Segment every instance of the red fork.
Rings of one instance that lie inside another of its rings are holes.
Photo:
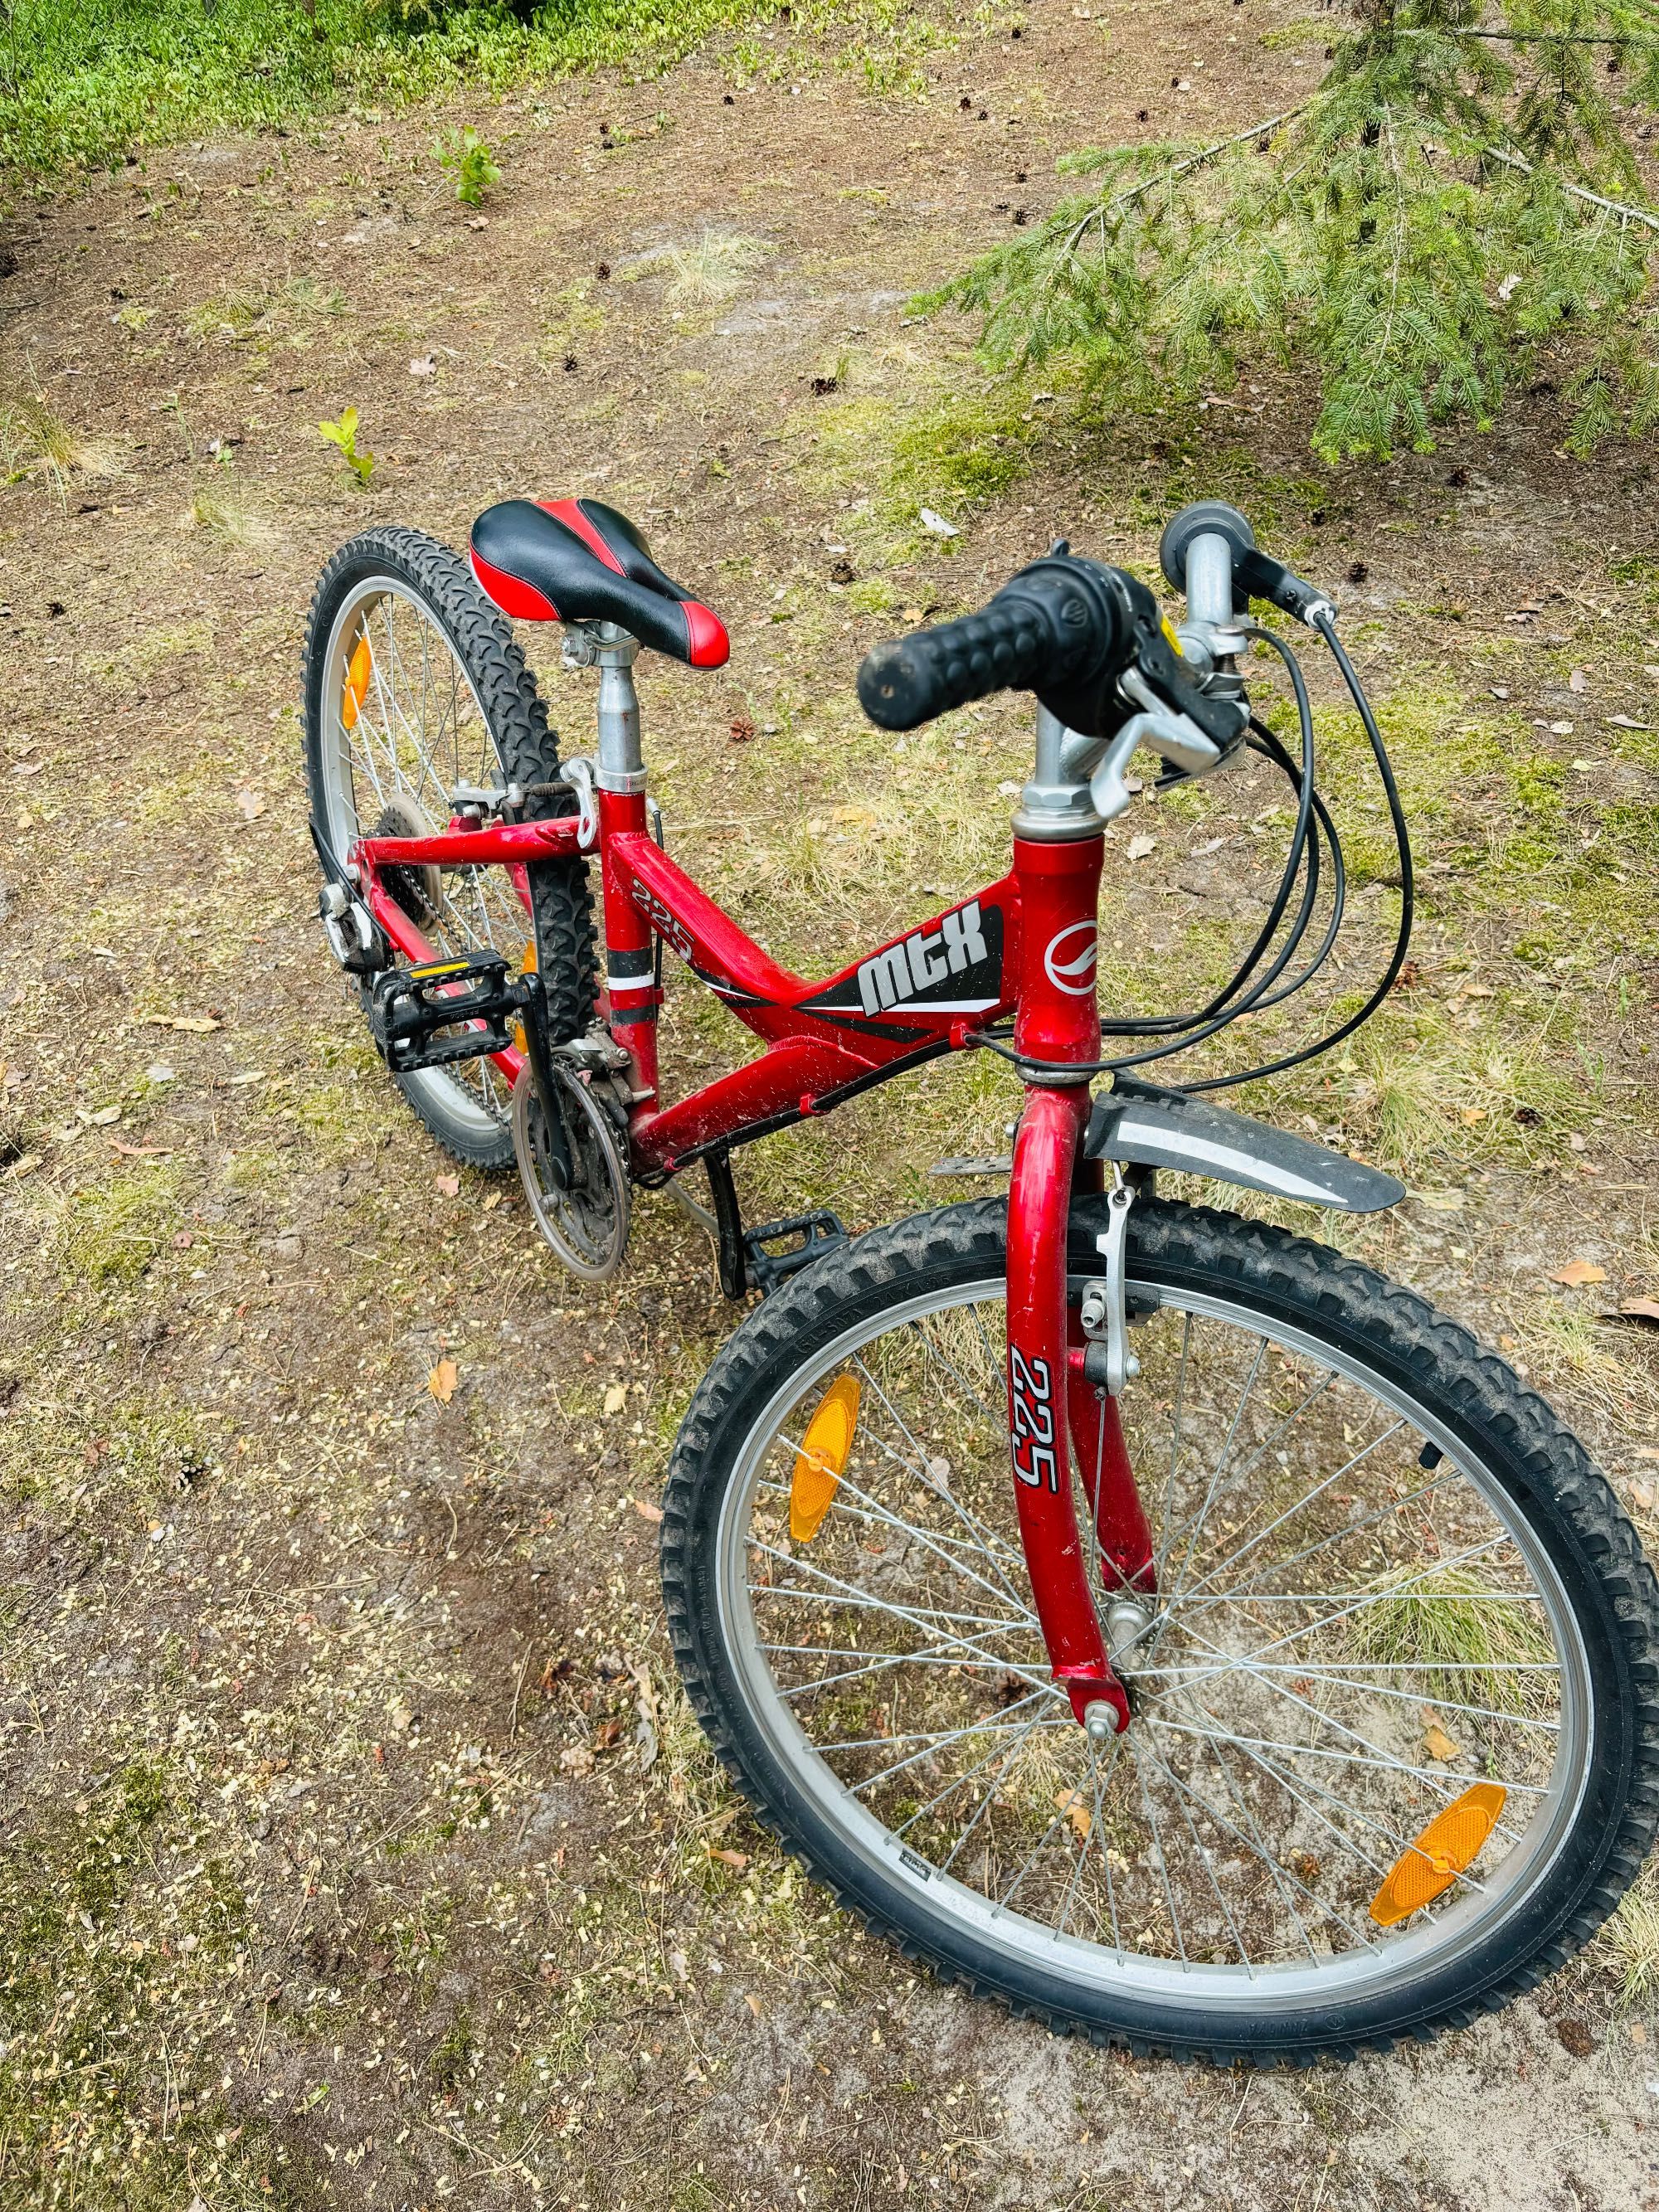
[[[1081,1328],[1066,1309],[1066,1232],[1090,1092],[1086,1080],[1031,1081],[1015,1143],[1007,1224],[1008,1422],[1018,1524],[1038,1619],[1056,1680],[1065,1687],[1077,1719],[1099,1737],[1118,1733],[1129,1721],[1127,1697],[1109,1657],[1086,1545],[1077,1522],[1067,1453],[1068,1433],[1112,1579],[1146,1574],[1151,1547],[1114,1404],[1071,1369],[1069,1337]],[[1102,847],[1098,837],[1040,842],[1016,838],[1015,865],[1020,888],[1020,995],[1014,1042],[1024,1060],[1049,1065],[1089,1063],[1099,1054],[1093,949]]]

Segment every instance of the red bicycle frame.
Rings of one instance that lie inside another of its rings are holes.
[[[969,1047],[987,1024],[1013,1012],[1017,1054],[1048,1068],[1095,1062],[1100,1048],[1095,973],[1101,834],[1036,842],[1015,836],[1012,870],[972,897],[816,983],[784,970],[672,860],[648,833],[644,793],[601,789],[587,845],[578,817],[482,827],[458,820],[439,836],[359,839],[350,853],[363,900],[397,951],[417,965],[438,956],[382,879],[386,867],[500,865],[509,870],[529,913],[526,866],[597,850],[604,882],[606,971],[599,1015],[630,1063],[630,1155],[636,1169],[662,1173],[810,1116],[929,1058]],[[1042,1635],[1078,1719],[1103,1704],[1115,1729],[1127,1723],[1127,1699],[1109,1662],[1067,1467],[1068,1441],[1094,1526],[1103,1580],[1140,1595],[1152,1587],[1152,1546],[1113,1399],[1086,1379],[1078,1305],[1067,1298],[1067,1234],[1073,1191],[1099,1176],[1079,1155],[1090,1095],[1088,1075],[1030,1082],[1015,1144],[1007,1231],[1008,1422],[1018,1521]],[[759,1056],[669,1105],[659,1098],[654,945],[659,938],[766,1043]],[[521,1056],[511,1048],[492,1056],[509,1085],[518,1080]]]

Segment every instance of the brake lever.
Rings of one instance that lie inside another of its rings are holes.
[[[1119,678],[1119,690],[1141,710],[1125,721],[1111,739],[1091,777],[1091,800],[1098,817],[1113,820],[1129,807],[1133,795],[1127,787],[1127,769],[1131,757],[1144,744],[1186,775],[1196,777],[1214,770],[1235,751],[1247,726],[1248,709],[1239,702],[1237,732],[1225,746],[1217,742],[1188,715],[1170,707],[1137,668],[1129,668]]]

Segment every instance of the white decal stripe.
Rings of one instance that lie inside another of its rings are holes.
[[[1223,1178],[1243,1175],[1286,1195],[1339,1206],[1346,1204],[1338,1192],[1243,1151],[1164,1125],[1137,1123],[1127,1115],[1118,1121],[1109,1142],[1115,1145],[1135,1141],[1185,1158],[1210,1164]]]

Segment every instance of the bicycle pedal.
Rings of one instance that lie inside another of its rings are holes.
[[[487,953],[386,971],[376,979],[368,1010],[371,1030],[379,1049],[394,1073],[401,1073],[447,1066],[508,1049],[514,1042],[507,1023],[524,1006],[524,992],[502,954]]]
[[[848,1241],[848,1232],[833,1211],[822,1210],[764,1224],[744,1232],[742,1239],[745,1269],[750,1282],[765,1296],[827,1251]],[[800,1243],[781,1253],[769,1253],[765,1247],[787,1237],[800,1237]]]

